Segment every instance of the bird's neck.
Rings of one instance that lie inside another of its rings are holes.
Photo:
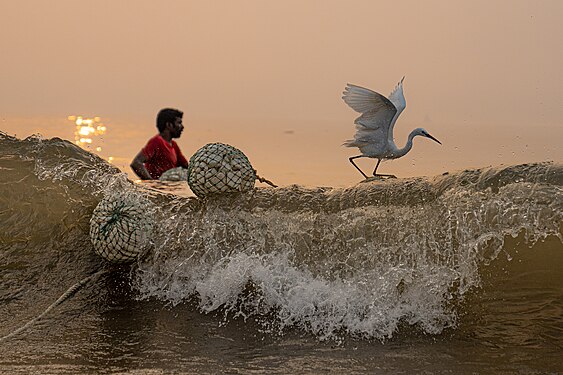
[[[401,157],[408,153],[412,148],[413,144],[413,140],[415,136],[415,130],[413,130],[409,135],[406,143],[404,147],[397,150],[395,154],[398,155],[395,157]]]

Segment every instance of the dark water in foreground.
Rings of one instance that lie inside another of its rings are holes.
[[[44,310],[71,285],[102,268],[111,270],[26,331],[0,343],[0,372],[9,374],[140,373],[424,373],[563,373],[563,248],[561,235],[563,207],[563,165],[544,163],[465,171],[443,176],[365,183],[345,189],[291,187],[256,189],[253,193],[201,201],[188,195],[180,183],[159,186],[181,195],[155,191],[154,186],[132,184],[112,166],[65,141],[34,138],[20,140],[0,134],[0,336],[7,335]],[[131,266],[110,266],[94,254],[88,235],[90,214],[106,194],[135,194],[150,200],[157,227],[151,250],[144,259]]]

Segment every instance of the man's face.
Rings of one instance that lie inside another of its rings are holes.
[[[171,125],[171,132],[172,138],[179,138],[184,128],[182,121],[182,118],[178,117],[177,117],[174,122],[175,123],[170,123]]]

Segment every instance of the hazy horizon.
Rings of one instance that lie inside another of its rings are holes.
[[[563,23],[563,1],[428,1],[424,2],[324,1],[245,1],[212,3],[187,1],[85,2],[59,0],[52,2],[28,1],[0,3],[0,17],[4,31],[0,36],[3,54],[0,72],[0,130],[21,137],[36,133],[73,140],[73,125],[67,115],[100,116],[109,129],[104,137],[103,156],[113,155],[116,164],[131,175],[127,163],[155,132],[154,118],[161,107],[176,107],[185,111],[185,132],[178,141],[187,158],[207,142],[226,142],[244,151],[260,174],[280,184],[347,186],[362,180],[347,158],[360,152],[340,145],[353,136],[355,114],[341,99],[342,90],[348,81],[387,95],[404,75],[407,107],[395,126],[396,143],[402,146],[412,128],[422,126],[443,143],[443,147],[425,139],[417,139],[412,151],[404,158],[381,165],[380,172],[404,177],[435,174],[459,169],[563,159],[560,142],[563,137]],[[375,161],[363,159],[360,163],[367,173],[372,171]]]

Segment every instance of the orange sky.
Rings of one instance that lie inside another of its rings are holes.
[[[563,161],[563,73],[563,1],[555,1],[256,1],[129,1],[24,0],[0,2],[0,68],[0,130],[23,137],[35,132],[72,139],[72,127],[67,115],[100,116],[108,126],[105,149],[126,164],[156,130],[153,123],[157,110],[166,105],[184,109],[186,130],[178,142],[188,157],[206,142],[224,141],[244,150],[260,173],[281,184],[347,186],[360,180],[360,175],[346,160],[359,152],[339,146],[343,140],[353,137],[355,113],[340,100],[346,82],[366,86],[387,95],[404,74],[407,105],[395,128],[397,143],[402,146],[412,128],[422,126],[444,143],[443,147],[425,139],[416,139],[414,149],[404,158],[384,164],[379,172],[408,176],[442,173],[447,170],[545,160]],[[369,172],[375,162],[366,160],[359,163]]]

